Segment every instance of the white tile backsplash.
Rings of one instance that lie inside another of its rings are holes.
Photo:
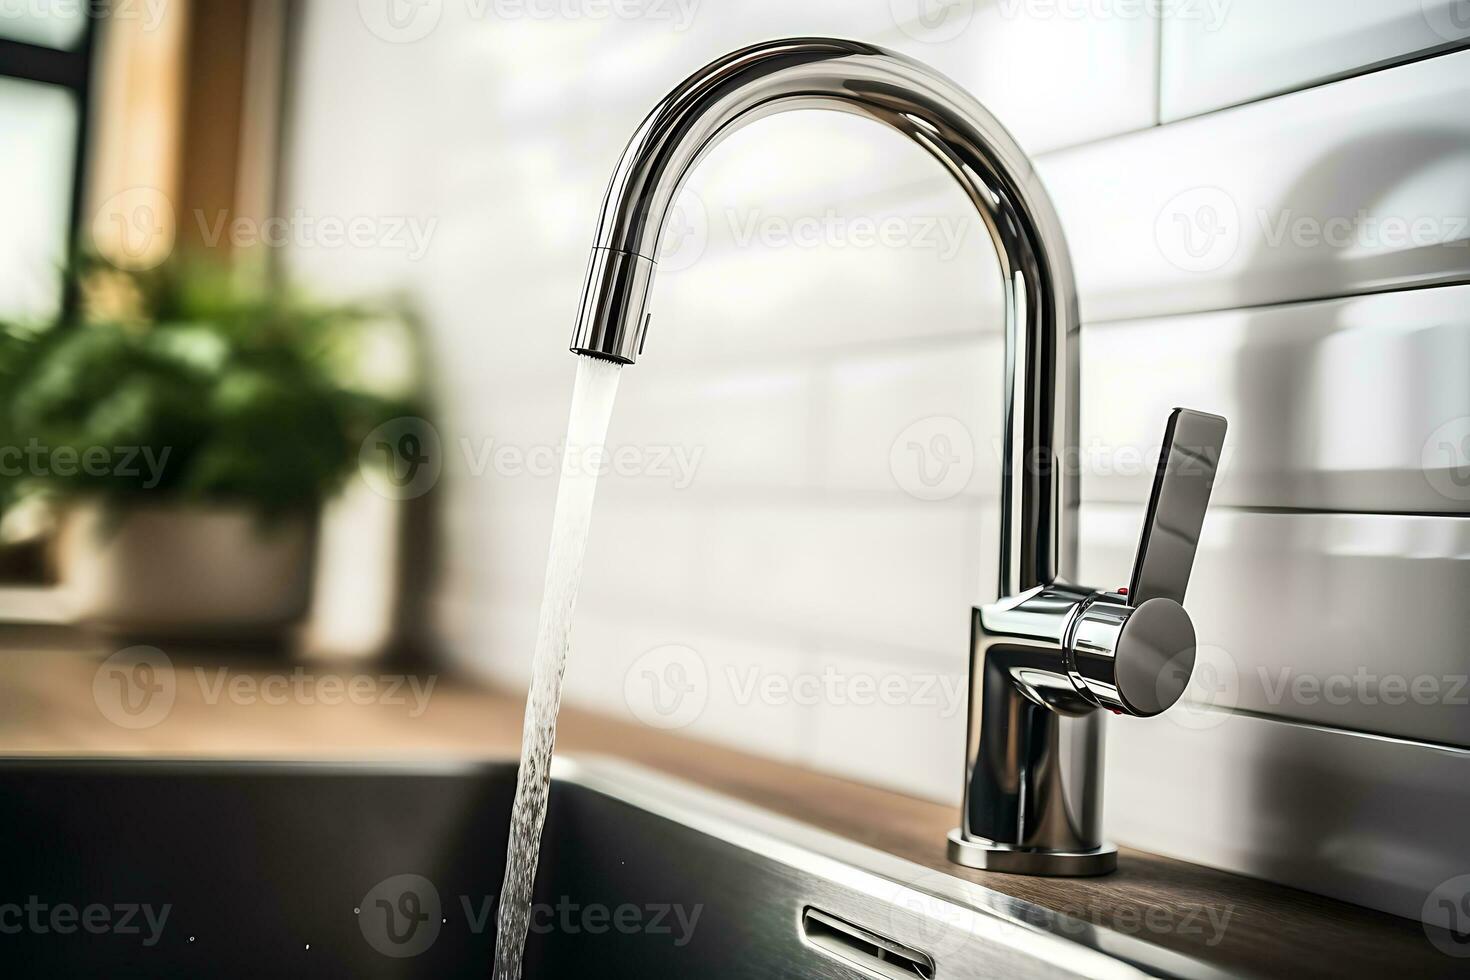
[[[706,501],[700,522],[697,574],[702,595],[687,607],[718,621],[748,621],[752,627],[793,632],[856,649],[882,651],[932,663],[948,663],[963,655],[968,633],[968,607],[980,592],[984,570],[974,557],[993,504],[962,499],[930,504],[902,497],[818,491],[799,495],[770,494],[747,489],[731,494],[690,493],[684,506]],[[595,605],[599,581],[589,576],[584,582],[584,597]],[[650,608],[663,608],[662,600],[649,595]]]
[[[1031,155],[1152,126],[1157,122],[1155,80],[1158,60],[1157,23],[1139,4],[1135,11],[1120,4],[1057,3],[1052,0],[998,0],[954,3],[936,10],[920,2],[896,0],[892,5],[927,13],[928,23],[915,16],[906,20],[892,47],[935,66],[975,94]]]
[[[770,361],[717,372],[660,372],[651,376],[648,384],[631,384],[622,393],[609,438],[614,451],[642,452],[647,483],[661,493],[680,492],[697,483],[701,487],[801,487],[811,485],[811,475],[822,450],[811,427],[822,396],[822,378],[808,365]]]
[[[838,649],[817,656],[808,679],[810,689],[818,693],[813,709],[816,723],[804,762],[860,782],[881,784],[897,791],[959,804],[963,773],[968,682],[967,660],[939,669],[905,660],[880,659]]]
[[[1465,636],[1470,633],[1470,522],[1463,518],[1356,514],[1261,513],[1216,507],[1207,518],[1186,601],[1202,648],[1191,695],[1225,709],[1239,708],[1271,716],[1450,745],[1470,746],[1470,677],[1466,676]],[[1082,507],[1080,579],[1104,586],[1125,583],[1136,552],[1143,506],[1095,504]]]
[[[1319,83],[1433,50],[1470,42],[1470,23],[1459,0],[1377,0],[1371,3],[1344,3],[1339,0],[1233,0],[1210,7],[1202,3],[1175,5],[1163,19],[1161,94],[1162,118],[1167,121]]]
[[[1041,158],[1038,169],[1054,199],[1070,243],[1086,322],[1260,305],[1470,279],[1470,116],[1461,108],[1470,101],[1470,50],[1410,64]]]
[[[1297,304],[1090,325],[1083,330],[1084,378],[1081,416],[1082,490],[1086,501],[1143,501],[1149,492],[1164,418],[1175,405],[1224,414],[1231,422],[1212,501],[1217,505],[1351,511],[1464,514],[1470,507],[1470,490],[1459,487],[1451,464],[1461,421],[1470,417],[1470,286],[1450,286]]]
[[[1109,728],[1105,820],[1109,833],[1122,843],[1263,879],[1288,882],[1416,919],[1423,913],[1426,895],[1448,875],[1470,866],[1470,836],[1463,833],[1464,787],[1470,784],[1470,753],[1428,750],[1409,742],[1357,735],[1241,715],[1200,715],[1187,727],[1167,714]]]
[[[880,349],[833,360],[823,368],[820,440],[815,448],[823,461],[821,476],[830,487],[877,492],[901,490],[924,494],[923,482],[914,483],[916,454],[934,462],[933,480],[952,480],[936,490],[995,499],[1003,405],[994,383],[1003,370],[1003,340],[997,335],[972,336]],[[959,473],[941,475],[938,466],[946,455]],[[948,448],[934,446],[935,439],[945,440]]]
[[[564,694],[565,699],[659,731],[721,743],[798,764],[807,761],[811,734],[816,724],[801,678],[814,676],[811,655],[800,646],[766,642],[739,632],[724,632],[704,624],[662,621],[656,617],[590,613],[579,615],[572,641],[577,658],[569,663]]]
[[[1454,467],[1424,464],[1437,432],[1455,453],[1467,405],[1465,286],[1387,292],[1470,278],[1470,244],[1460,218],[1470,213],[1470,52],[1449,54],[1156,128],[1158,23],[1146,17],[1062,18],[1063,4],[955,4],[920,22],[917,3],[703,4],[686,31],[646,22],[504,24],[455,20],[414,46],[366,39],[351,5],[308,5],[287,197],[320,213],[391,212],[437,218],[433,247],[419,262],[378,250],[296,250],[290,268],[343,292],[403,287],[421,304],[437,356],[444,441],[554,447],[564,432],[573,368],[565,349],[605,180],[634,125],[675,80],[730,47],[786,33],[864,36],[935,64],[974,90],[1035,154],[1068,234],[1082,295],[1082,442],[1132,470],[1083,469],[1083,577],[1104,586],[1125,581],[1165,412],[1175,404],[1222,411],[1233,420],[1231,451],[1190,599],[1204,636],[1249,673],[1264,665],[1316,672],[1391,658],[1402,670],[1445,670],[1456,650],[1467,545]],[[964,675],[971,605],[994,597],[1002,338],[995,254],[959,193],[916,148],[859,119],[798,112],[738,132],[698,169],[681,204],[696,249],[658,277],[646,357],[624,376],[612,443],[700,453],[688,487],[654,474],[607,479],[599,493],[568,676],[568,701],[644,721],[629,701],[678,714],[693,675],[704,703],[678,731],[940,800],[958,799],[963,718],[917,700],[801,704],[779,687],[826,673],[903,683]],[[550,478],[473,471],[462,455],[446,462],[444,633],[457,657],[502,684],[526,682],[555,488]],[[1162,829],[1146,810],[1164,800],[1228,801],[1253,786],[1252,747],[1194,760],[1149,793],[1157,761],[1136,751],[1166,729],[1118,723],[1110,763],[1109,817],[1125,841],[1373,901],[1370,877],[1250,864],[1213,821],[1208,839]],[[1441,244],[1420,247],[1379,238],[1339,247],[1273,239],[1275,227],[1302,218],[1358,235],[1386,219],[1431,220]],[[1470,745],[1456,713],[1379,708],[1352,723]],[[1189,98],[1237,98],[1205,84],[1223,49],[1210,37],[1194,60],[1164,34],[1166,64],[1192,60]],[[898,246],[856,244],[850,220],[901,221]],[[921,244],[920,219],[964,231],[950,251]],[[1297,59],[1298,79],[1322,72],[1320,31]],[[1344,53],[1374,33],[1355,11]],[[1313,709],[1293,715],[1331,724],[1344,716]],[[1248,683],[1242,704],[1275,712]],[[1293,60],[1261,46],[1266,68]]]

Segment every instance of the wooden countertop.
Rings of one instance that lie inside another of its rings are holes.
[[[1117,873],[1093,879],[1049,879],[971,871],[948,862],[944,842],[957,817],[951,808],[574,709],[563,712],[558,752],[616,755],[1037,905],[1148,941],[1237,975],[1308,977],[1382,976],[1470,976],[1470,961],[1447,957],[1431,945],[1418,923],[1293,889],[1124,848]],[[0,754],[341,759],[346,758],[513,757],[518,749],[523,706],[518,698],[441,676],[400,687],[400,703],[283,704],[221,696],[216,684],[225,665],[206,660],[173,666],[195,680],[177,684],[177,697],[165,720],[150,728],[131,730],[110,723],[95,704],[92,686],[100,658],[66,650],[19,649],[0,637]],[[270,674],[292,677],[296,663],[229,670],[228,679],[247,678],[246,686]],[[387,669],[371,664],[347,673],[378,677]],[[328,674],[309,665],[304,673],[317,681]]]

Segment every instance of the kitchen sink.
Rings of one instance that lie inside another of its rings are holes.
[[[489,977],[515,766],[487,762],[378,764],[26,759],[0,760],[0,824],[8,853],[0,880],[0,969],[10,976]],[[526,977],[873,978],[1213,975],[1207,966],[1131,937],[1077,923],[1020,901],[624,762],[562,759],[557,763],[526,958]]]

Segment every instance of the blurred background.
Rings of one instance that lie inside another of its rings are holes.
[[[1470,12],[1460,0],[1182,0],[1154,3],[1006,0],[113,0],[112,4],[14,0],[0,10],[0,320],[4,320],[3,694],[9,748],[157,749],[178,717],[120,725],[93,707],[98,660],[162,670],[193,662],[272,674],[438,678],[463,716],[480,690],[521,697],[529,670],[575,360],[566,351],[601,195],[629,134],[675,82],[728,49],[782,35],[857,36],[934,64],[978,96],[1035,159],[1071,244],[1082,301],[1082,580],[1104,586],[1126,581],[1168,409],[1180,404],[1229,416],[1232,430],[1189,599],[1203,648],[1188,706],[1112,733],[1108,823],[1125,842],[1323,890],[1412,915],[1443,854],[1386,842],[1395,800],[1443,793],[1437,760],[1470,746],[1470,715],[1457,694],[1470,622],[1470,116]],[[724,142],[689,180],[665,239],[645,359],[622,378],[576,620],[565,699],[575,707],[945,802],[959,801],[971,606],[994,597],[1002,345],[999,278],[990,239],[959,193],[918,149],[856,118],[802,111],[762,121]],[[397,750],[435,724],[377,699],[387,730],[327,716],[199,711],[183,746],[231,752]],[[1303,761],[1359,806],[1335,817],[1363,849],[1316,863],[1297,860],[1317,783],[1280,788]]]

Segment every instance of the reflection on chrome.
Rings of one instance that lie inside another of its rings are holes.
[[[875,120],[919,143],[956,180],[983,219],[999,253],[1005,290],[1006,406],[1001,495],[1000,602],[975,611],[963,825],[951,836],[950,857],[970,866],[1032,874],[1097,874],[1113,869],[1117,851],[1102,840],[1100,826],[1103,709],[1134,715],[1158,714],[1181,697],[1194,665],[1194,632],[1181,600],[1218,458],[1225,420],[1184,411],[1172,417],[1131,594],[1075,587],[1077,474],[1063,464],[1077,446],[1078,385],[1077,302],[1068,251],[1055,212],[1027,157],[988,111],[956,84],[918,62],[870,44],[836,39],[802,38],[767,42],[729,53],[683,81],[643,120],[618,163],[603,204],[571,347],[577,353],[632,364],[641,353],[649,326],[648,299],[657,266],[659,241],[679,189],[702,157],[726,136],[749,122],[789,109],[828,108]]]

